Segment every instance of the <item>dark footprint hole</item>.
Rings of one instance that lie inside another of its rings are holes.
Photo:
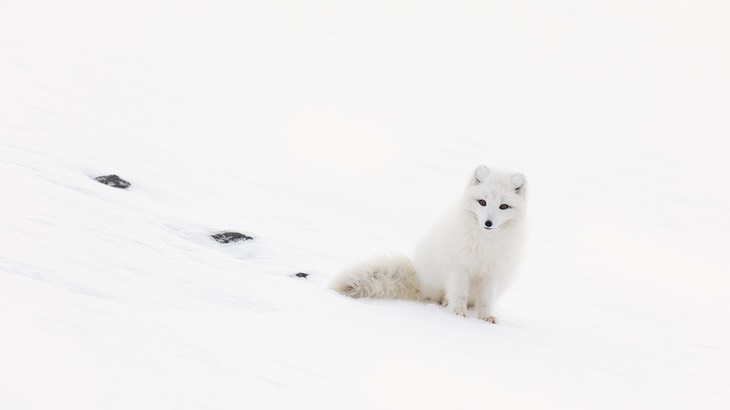
[[[241,241],[252,240],[252,237],[238,232],[227,231],[211,235],[213,239],[220,243],[228,243]]]
[[[100,176],[95,178],[95,180],[103,184],[113,187],[122,189],[126,189],[130,187],[131,183],[125,180],[121,179],[118,175],[112,174],[113,175]]]

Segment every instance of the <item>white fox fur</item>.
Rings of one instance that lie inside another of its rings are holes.
[[[419,285],[414,266],[410,259],[403,255],[392,254],[380,256],[353,266],[340,273],[331,284],[332,288],[345,295],[356,298],[371,297],[397,299],[420,299]]]
[[[524,175],[492,171],[480,165],[475,171],[460,201],[441,218],[428,232],[417,246],[413,263],[405,256],[397,255],[382,256],[347,269],[333,280],[331,287],[339,292],[351,297],[394,298],[428,300],[443,304],[456,315],[468,316],[468,307],[476,307],[477,317],[496,324],[494,310],[497,298],[509,283],[518,261],[523,242],[526,180]]]

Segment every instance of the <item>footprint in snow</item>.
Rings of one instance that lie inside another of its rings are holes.
[[[252,240],[252,237],[238,232],[227,231],[222,232],[210,235],[213,239],[220,243],[228,243],[242,241]]]
[[[103,184],[113,187],[122,189],[126,189],[130,187],[131,183],[121,178],[118,175],[112,174],[111,175],[101,176],[94,178],[97,181]]]

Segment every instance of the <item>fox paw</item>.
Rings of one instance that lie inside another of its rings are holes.
[[[465,308],[454,308],[451,310],[456,316],[467,317],[468,315],[468,310]]]
[[[485,317],[481,317],[481,320],[483,320],[490,323],[494,324],[498,324],[497,318],[493,316],[487,316]]]

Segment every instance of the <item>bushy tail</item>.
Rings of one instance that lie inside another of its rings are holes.
[[[336,276],[330,285],[331,288],[345,295],[355,298],[415,299],[419,298],[419,287],[415,269],[410,259],[402,255],[385,255],[356,265],[342,272]]]

